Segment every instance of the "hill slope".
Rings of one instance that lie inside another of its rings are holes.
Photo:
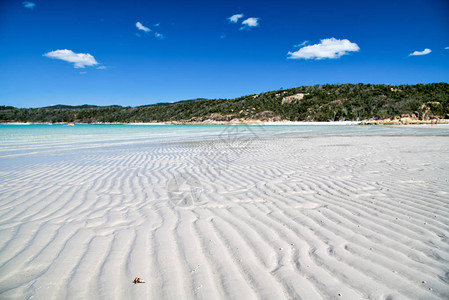
[[[251,120],[274,121],[284,120],[295,121],[326,121],[382,119],[403,115],[407,115],[421,119],[428,119],[434,117],[449,119],[449,83],[433,83],[432,84],[402,85],[398,86],[362,84],[324,85],[306,86],[251,95],[229,100],[223,99],[199,99],[174,103],[159,104],[136,107],[128,107],[114,106],[100,107],[85,105],[78,107],[69,107],[62,105],[55,107],[22,109],[4,106],[0,108],[0,122],[43,122],[47,123],[64,122],[100,123],[171,122],[203,122],[208,120],[223,121],[236,120],[240,121]]]

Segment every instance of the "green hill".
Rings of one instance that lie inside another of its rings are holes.
[[[431,84],[403,85],[396,86],[388,85],[352,84],[303,86],[295,88],[273,91],[231,99],[198,99],[182,101],[174,103],[161,103],[136,107],[107,106],[101,107],[92,105],[72,106],[60,105],[49,107],[24,109],[7,106],[0,107],[0,122],[32,122],[55,123],[61,122],[102,123],[169,122],[203,122],[208,120],[221,121],[239,121],[252,120],[275,121],[283,120],[296,121],[326,121],[384,119],[404,115],[408,115],[414,118],[427,119],[434,117],[449,119],[449,83],[433,83]]]

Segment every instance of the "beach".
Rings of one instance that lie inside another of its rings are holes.
[[[4,125],[0,130],[0,299],[449,299],[449,128],[445,126],[288,126],[176,126],[76,125],[71,127],[60,125]],[[133,284],[135,277],[141,277],[146,283]]]

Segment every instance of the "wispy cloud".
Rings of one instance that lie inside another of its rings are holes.
[[[92,55],[87,53],[76,53],[71,50],[63,49],[65,50],[57,50],[49,52],[44,54],[45,57],[62,60],[71,63],[73,63],[75,68],[84,68],[87,66],[91,66],[98,65],[98,63]]]
[[[445,47],[444,49],[449,50],[449,47]]]
[[[228,21],[232,23],[237,23],[239,19],[243,17],[245,15],[241,14],[234,14],[234,15],[226,19],[230,20]]]
[[[160,39],[164,39],[165,37],[163,34],[156,32],[154,34],[156,38]]]
[[[303,42],[299,44],[293,46],[296,47],[301,47],[306,45],[310,42],[306,40],[306,41]]]
[[[260,19],[258,18],[251,17],[243,21],[242,24],[243,25],[240,29],[240,30],[252,28],[250,27],[258,27],[259,25],[258,20]]]
[[[226,35],[224,33],[220,35],[220,39],[222,39],[226,38]]]
[[[141,22],[137,22],[136,25],[136,26],[138,29],[146,32],[150,32],[151,30],[151,29],[143,25],[142,24]]]
[[[154,33],[154,37],[160,40],[165,39],[165,36],[159,32],[156,32],[154,28],[153,29],[145,26],[140,22],[138,22],[134,25],[140,30],[143,31],[148,34],[149,32],[153,32]],[[152,26],[156,27],[159,27],[161,23],[157,23]],[[138,33],[135,33],[137,37],[141,37],[141,34],[137,32]]]
[[[360,50],[359,46],[355,43],[350,42],[348,39],[343,39],[341,40],[333,38],[319,40],[320,43],[308,46],[303,47],[298,50],[294,52],[288,52],[288,59],[315,59],[317,60],[329,58],[330,59],[335,59],[347,54],[350,52],[357,52]]]
[[[410,56],[419,56],[426,55],[430,53],[431,53],[431,49],[425,48],[427,49],[425,49],[422,51],[415,51],[412,53],[408,55]]]
[[[102,70],[108,69],[107,68],[106,66],[100,66],[98,67],[97,68],[97,69]]]
[[[37,5],[34,3],[29,1],[25,1],[21,3],[24,5],[22,6],[28,9],[35,9],[33,8]]]

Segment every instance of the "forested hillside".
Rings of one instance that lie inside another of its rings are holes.
[[[184,122],[227,121],[236,120],[240,121],[251,120],[276,121],[282,120],[297,121],[326,121],[384,119],[404,115],[408,115],[414,118],[427,119],[435,117],[449,119],[449,83],[433,83],[431,84],[403,85],[398,86],[362,84],[324,85],[306,86],[245,96],[234,99],[200,99],[187,101],[131,107],[114,106],[102,107],[91,105],[85,105],[76,107],[64,105],[41,108],[16,108],[8,106],[0,106],[0,122],[32,122],[55,123],[64,122],[97,123],[173,122],[177,121]]]

